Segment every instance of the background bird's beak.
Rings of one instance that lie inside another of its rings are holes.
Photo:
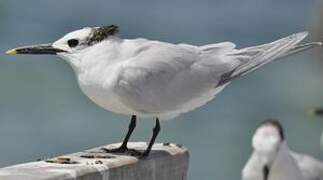
[[[21,54],[56,54],[62,52],[66,52],[66,51],[61,49],[55,48],[51,45],[53,44],[42,44],[38,45],[34,45],[21,47],[16,48],[6,51],[6,54],[12,55]]]

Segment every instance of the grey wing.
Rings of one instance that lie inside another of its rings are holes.
[[[185,102],[191,97],[189,93],[193,91],[183,91],[188,86],[192,84],[188,81],[190,77],[190,68],[198,59],[197,52],[195,52],[196,47],[187,45],[175,45],[159,42],[154,42],[148,47],[133,59],[131,59],[127,62],[123,63],[119,79],[120,82],[118,92],[127,105],[139,112],[152,113],[161,113],[175,109],[181,102]],[[198,83],[195,87],[199,87]],[[181,93],[181,96],[176,95]]]
[[[296,160],[299,166],[304,177],[304,179],[309,180],[323,180],[323,163],[320,161],[312,157],[305,154],[295,153],[297,152],[291,152],[292,157]]]
[[[152,113],[161,113],[173,111],[180,112],[186,112],[202,105],[213,98],[213,96],[220,90],[215,90],[214,86],[216,85],[218,74],[222,74],[227,69],[226,67],[218,68],[223,65],[225,66],[228,64],[221,62],[227,59],[220,56],[225,54],[234,48],[234,44],[230,43],[222,43],[206,46],[202,52],[200,47],[184,44],[173,45],[167,43],[155,42],[139,54],[134,59],[130,59],[122,64],[122,72],[120,73],[118,91],[122,101],[133,109],[139,112]]]

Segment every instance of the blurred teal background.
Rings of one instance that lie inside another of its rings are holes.
[[[3,52],[8,49],[21,45],[52,42],[68,32],[86,26],[95,26],[113,24],[119,25],[121,30],[119,36],[126,38],[141,37],[176,43],[184,42],[199,45],[223,41],[233,41],[240,47],[249,46],[269,42],[293,33],[311,29],[313,21],[315,1],[299,0],[168,0],[159,1],[151,0],[128,1],[124,0],[46,0],[1,0],[0,5],[0,51]],[[314,49],[273,63],[255,72],[237,80],[229,86],[214,100],[203,107],[179,117],[172,121],[162,122],[162,131],[157,141],[164,142],[170,141],[183,144],[189,148],[191,153],[189,179],[218,179],[235,180],[240,178],[240,172],[252,150],[250,144],[252,134],[259,123],[269,117],[280,119],[285,128],[288,143],[293,150],[311,154],[318,158],[323,158],[319,140],[323,122],[318,119],[311,120],[306,114],[307,109],[323,105],[323,96],[322,65],[319,57],[313,56]],[[127,129],[129,117],[113,114],[98,107],[80,92],[71,68],[62,60],[53,56],[10,56],[0,53],[0,167],[86,149],[105,144],[121,141]],[[150,138],[153,121],[140,121],[131,141],[146,141]]]

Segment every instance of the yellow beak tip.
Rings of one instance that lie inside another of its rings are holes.
[[[12,49],[5,52],[5,53],[9,55],[16,55],[17,53],[18,52],[14,49]]]

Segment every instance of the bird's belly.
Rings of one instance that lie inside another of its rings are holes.
[[[159,115],[166,118],[164,119],[170,119],[179,115],[193,110],[204,105],[208,102],[212,100],[218,93],[222,91],[225,86],[220,86],[222,87],[215,88],[205,92],[201,96],[195,97],[185,103],[181,104],[180,108],[178,109],[174,109],[173,111],[169,111],[164,113],[162,113]]]
[[[211,86],[196,86],[189,83],[182,85],[178,85],[177,82],[169,84],[161,85],[158,82],[158,86],[154,83],[146,82],[137,86],[139,88],[133,88],[133,86],[112,80],[107,81],[106,79],[100,80],[98,77],[89,79],[89,76],[87,76],[88,79],[79,78],[79,85],[84,94],[90,98],[94,103],[106,110],[121,114],[130,115],[134,114],[140,117],[159,117],[161,120],[166,119],[171,119],[183,113],[185,113],[203,105],[214,98],[214,96],[222,90],[225,86],[225,85],[215,88]]]
[[[124,102],[124,104],[132,109],[138,115],[144,117],[158,117],[162,120],[172,119],[177,116],[181,114],[186,112],[191,111],[205,104],[214,98],[216,94],[220,92],[225,86],[224,84],[222,87],[215,88],[211,88],[197,94],[185,94],[185,92],[179,93],[181,92],[174,92],[170,95],[166,93],[165,94],[160,91],[151,91],[151,93],[147,93],[143,97],[127,93],[122,93],[122,90],[119,90],[118,92],[120,100]]]
[[[96,104],[106,110],[120,114],[131,115],[134,113],[131,109],[127,107],[119,100],[117,95],[111,90],[110,89],[95,85],[80,85],[82,92],[90,99]]]

